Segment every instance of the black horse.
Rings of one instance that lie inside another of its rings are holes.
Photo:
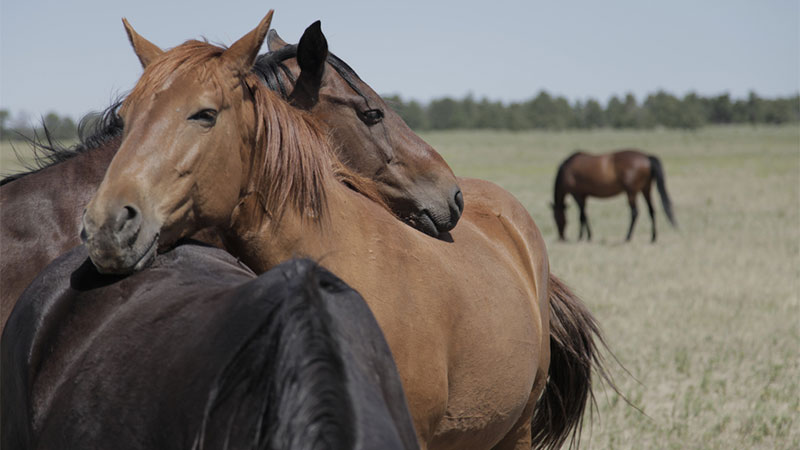
[[[222,250],[198,245],[183,245],[159,257],[152,268],[126,278],[98,275],[82,246],[62,256],[46,268],[21,296],[3,332],[1,357],[2,449],[54,448],[317,449],[418,448],[410,414],[391,353],[376,322],[362,298],[334,275],[309,260],[291,260],[258,277]]]

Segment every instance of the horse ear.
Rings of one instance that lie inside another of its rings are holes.
[[[143,68],[145,68],[155,59],[165,52],[154,44],[139,35],[128,22],[126,18],[121,18],[130,42],[136,54],[140,61]]]
[[[280,37],[275,29],[270,29],[267,35],[267,42],[269,51],[276,51],[288,45],[289,44]]]
[[[253,65],[265,38],[271,22],[274,10],[270,10],[267,14],[261,21],[258,26],[231,45],[222,55],[222,59],[233,69],[241,73],[246,73],[250,71]]]
[[[302,109],[309,109],[318,103],[319,95],[328,55],[328,45],[325,37],[321,30],[321,21],[316,21],[306,29],[298,44],[297,53],[297,60],[301,71],[289,100],[293,105]]]

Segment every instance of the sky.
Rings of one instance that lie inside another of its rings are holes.
[[[761,0],[579,1],[561,2],[530,0],[454,1],[340,1],[322,0],[266,1],[213,0],[143,0],[120,2],[109,0],[0,0],[0,107],[34,122],[50,111],[78,119],[88,112],[101,110],[133,87],[142,70],[127,40],[120,18],[126,17],[139,34],[165,49],[197,37],[228,45],[255,27],[270,8],[275,10],[272,25],[286,42],[296,43],[307,25],[320,19],[331,50],[347,62],[377,92],[425,102],[446,96],[461,98],[470,93],[477,99],[508,102],[529,100],[542,90],[576,101],[592,98],[604,103],[612,96],[633,93],[639,101],[660,89],[681,96],[692,91],[705,96],[728,93],[735,98],[745,98],[750,91],[769,98],[796,94],[800,88],[800,9],[798,0]]]

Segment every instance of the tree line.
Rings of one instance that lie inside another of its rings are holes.
[[[506,104],[484,98],[479,101],[469,94],[461,100],[445,97],[423,104],[413,100],[407,101],[396,95],[383,96],[413,130],[476,129],[522,130],[539,129],[560,130],[564,129],[625,128],[647,129],[657,127],[695,129],[708,124],[779,124],[800,122],[800,95],[785,98],[765,99],[752,92],[744,99],[732,99],[728,93],[707,98],[691,93],[680,98],[663,91],[649,95],[640,103],[631,93],[622,98],[613,95],[604,107],[597,100],[591,99],[571,103],[563,97],[550,95],[546,90],[527,101]],[[35,125],[24,115],[13,118],[7,109],[0,109],[0,137],[4,140],[44,138],[46,129],[52,139],[64,141],[77,139],[78,126],[72,118],[49,112]]]
[[[405,101],[396,95],[384,97],[413,130],[492,129],[517,130],[541,129],[558,130],[564,129],[623,128],[649,129],[660,126],[670,128],[696,129],[708,124],[779,124],[800,122],[800,95],[784,98],[768,99],[760,97],[752,91],[746,99],[732,99],[729,94],[707,97],[702,97],[692,93],[680,98],[663,91],[648,95],[642,102],[638,102],[633,94],[628,94],[623,98],[613,96],[605,106],[593,99],[571,103],[564,97],[550,95],[546,90],[527,101],[506,104],[484,98],[478,102],[471,94],[459,100],[447,97],[433,100],[426,105],[413,100]]]

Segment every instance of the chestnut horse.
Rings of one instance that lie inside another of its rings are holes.
[[[382,449],[411,450],[419,448],[397,370],[378,324],[360,296],[325,269],[308,260],[291,260],[258,277],[222,249],[186,244],[160,256],[152,268],[124,278],[99,275],[81,245],[46,267],[20,298],[3,334],[0,381],[1,409],[0,446],[5,449],[60,448],[154,449],[158,448],[251,449]]]
[[[475,185],[475,199],[466,204],[460,224],[441,240],[421,234],[397,221],[386,209],[367,196],[371,182],[350,172],[339,162],[316,118],[291,106],[261,83],[251,69],[268,29],[271,11],[259,25],[227,49],[192,40],[165,53],[125,24],[131,43],[145,70],[138,83],[119,111],[125,122],[122,144],[84,215],[82,234],[94,264],[103,273],[129,273],[147,267],[158,250],[207,226],[216,226],[229,250],[259,272],[299,254],[319,260],[363,295],[385,333],[404,385],[419,441],[426,448],[505,448],[559,445],[579,428],[583,409],[591,393],[590,369],[602,370],[593,340],[599,335],[593,319],[579,301],[550,274],[544,241],[532,219],[518,202],[492,202],[499,188],[487,183]]]
[[[591,231],[585,211],[586,199],[591,196],[605,198],[626,192],[631,212],[631,220],[626,239],[630,241],[638,213],[636,202],[637,194],[641,192],[646,201],[652,224],[651,242],[656,242],[656,231],[655,214],[650,195],[652,181],[655,180],[668,220],[673,226],[677,226],[672,210],[671,202],[666,189],[664,170],[660,161],[656,156],[646,154],[636,150],[621,150],[616,152],[598,155],[594,155],[583,152],[574,153],[561,163],[557,172],[554,189],[554,202],[552,208],[560,239],[565,240],[564,232],[566,224],[565,210],[566,206],[564,200],[567,194],[571,194],[579,207],[580,230],[578,240],[582,239],[585,227],[587,240],[591,240]]]
[[[452,171],[437,152],[410,130],[398,115],[343,61],[327,51],[327,42],[317,21],[306,29],[300,44],[287,46],[272,30],[268,44],[274,51],[260,56],[253,70],[272,89],[307,109],[328,126],[340,160],[359,173],[376,181],[378,190],[398,218],[429,235],[436,236],[449,230],[456,224],[463,208],[463,197]],[[18,297],[39,271],[59,255],[80,243],[78,236],[82,211],[96,190],[119,146],[122,124],[114,104],[92,128],[81,127],[81,144],[74,149],[65,149],[53,144],[40,145],[41,169],[5,178],[0,183],[0,273],[3,282],[0,292],[0,326],[4,325]],[[316,103],[300,98],[300,92],[309,93],[309,79],[320,84],[314,91]],[[299,53],[313,63],[308,71],[301,71],[297,58]],[[201,240],[212,242],[215,237],[205,234]]]

